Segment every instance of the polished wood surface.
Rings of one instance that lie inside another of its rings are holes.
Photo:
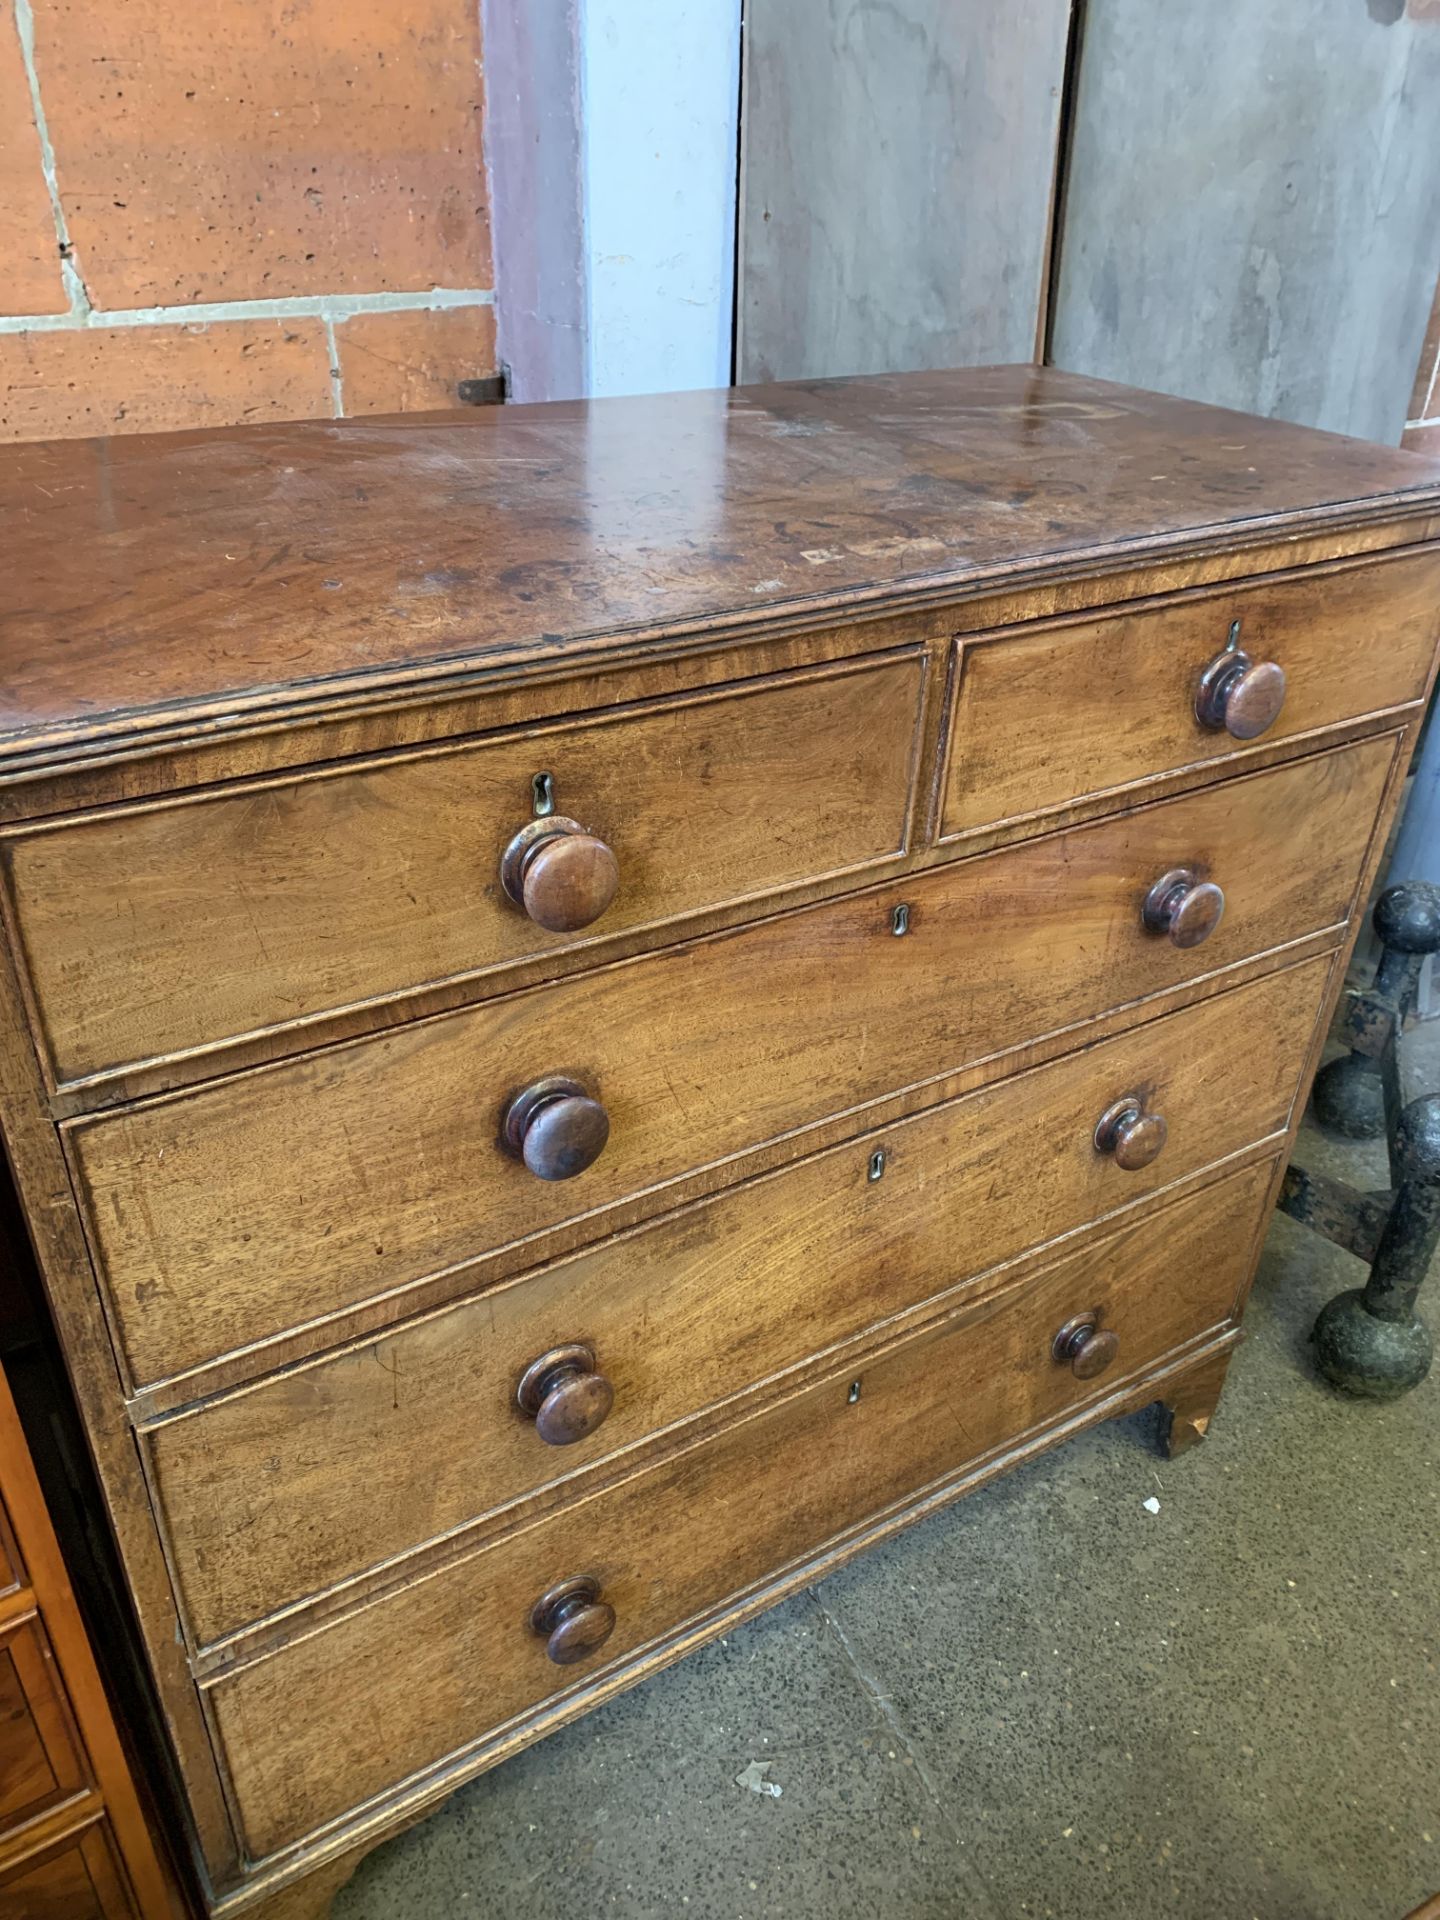
[[[184,1790],[184,1824],[217,1920],[313,1920],[360,1855],[469,1777],[984,1480],[1100,1418],[1160,1400],[1176,1454],[1209,1430],[1271,1202],[1433,679],[1440,590],[1440,465],[1046,371],[1012,368],[440,418],[11,450],[0,464],[13,563],[0,608],[0,1130],[73,1384]],[[125,1852],[118,1812],[57,1836],[66,1798],[32,1816],[34,1897],[77,1902]],[[31,1743],[2,1786],[21,1805],[54,1793],[62,1715],[30,1666],[0,1670]]]
[[[0,1835],[84,1790],[88,1774],[70,1711],[54,1672],[53,1654],[37,1615],[0,1623]]]
[[[174,1908],[61,1556],[7,1381],[0,1370],[0,1529],[10,1581],[0,1598],[0,1914],[59,1920],[177,1920]]]
[[[816,875],[892,862],[905,850],[924,660],[915,654],[762,679],[678,703],[643,704],[444,750],[388,756],[279,781],[244,783],[140,810],[111,810],[0,840],[19,929],[57,1078],[70,1079],[455,975],[482,973],[567,943],[508,899],[500,877],[505,847],[532,818],[535,775],[547,773],[556,806],[604,838],[619,864],[618,892],[592,933],[661,926],[713,903],[757,897]]]
[[[212,1400],[146,1431],[144,1444],[195,1636],[203,1643],[483,1516],[567,1474],[616,1460],[617,1452],[893,1317],[962,1288],[1032,1247],[1058,1239],[1287,1129],[1302,1049],[1326,987],[1328,959],[1261,980],[669,1216],[652,1226],[241,1393]],[[516,1394],[541,1355],[574,1353],[578,1341],[601,1369],[614,1397],[605,1421],[558,1452],[542,1443]],[[1147,1168],[1125,1172],[1093,1145],[1094,1115],[1116,1089],[1139,1086],[1171,1116],[1166,1154]]]
[[[857,1377],[843,1372],[675,1458],[343,1621],[215,1682],[210,1697],[252,1847],[262,1853],[445,1754],[485,1726],[501,1724],[564,1684],[527,1622],[540,1585],[582,1569],[595,1578],[616,1618],[603,1658],[617,1658],[865,1517],[1064,1411],[1105,1382],[1084,1382],[1051,1355],[1051,1335],[1068,1317],[1097,1307],[1119,1332],[1131,1370],[1227,1322],[1243,1280],[1270,1169],[1261,1165],[1167,1210],[1163,1236],[1148,1218],[967,1309],[951,1323],[864,1367]],[[341,1686],[365,1700],[341,1746],[326,1734],[326,1719]],[[1167,1284],[1175,1262],[1188,1276],[1184,1288]]]
[[[1067,1026],[1346,921],[1395,744],[1385,735],[1356,746],[796,913],[362,1043],[66,1128],[125,1359],[137,1383],[177,1373],[501,1244],[660,1186],[685,1172],[996,1052],[1007,1041]],[[579,1180],[538,1180],[497,1143],[497,1123],[512,1090],[583,1065],[585,1090],[610,1116],[607,1148]],[[1220,929],[1193,953],[1145,931],[1140,910],[1149,884],[1183,857],[1224,875],[1230,904]],[[783,1071],[750,1036],[783,1019]],[[908,907],[908,933],[895,938],[894,912]]]
[[[73,1833],[47,1839],[10,1864],[0,1864],[0,1910],[8,1920],[111,1920],[133,1912],[124,1872],[116,1853],[113,1835],[103,1820],[97,1819]]]
[[[0,618],[0,736],[19,756],[64,740],[109,740],[218,712],[283,711],[319,694],[446,678],[474,664],[528,663],[610,647],[621,637],[815,615],[828,607],[961,593],[1025,569],[1075,570],[1137,550],[1181,550],[1339,519],[1347,524],[1440,506],[1440,462],[1039,368],[1018,366],[458,413],[429,419],[320,423],[11,447],[0,471],[0,513],[11,533]]]
[[[1428,551],[1366,565],[1311,570],[1274,581],[1191,595],[957,643],[953,717],[940,827],[947,837],[1067,804],[1080,794],[1116,792],[1167,768],[1218,762],[1247,744],[1224,727],[1207,726],[1195,713],[1201,680],[1238,619],[1240,645],[1284,671],[1284,701],[1255,744],[1300,738],[1355,716],[1385,712],[1418,698],[1426,684],[1437,636],[1437,561]]]
[[[10,1595],[24,1583],[24,1573],[13,1531],[0,1500],[0,1599]]]

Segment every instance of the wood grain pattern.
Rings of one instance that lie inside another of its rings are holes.
[[[13,1527],[4,1508],[3,1501],[0,1501],[0,1599],[13,1592],[24,1582],[24,1571],[18,1547],[15,1541]]]
[[[408,1591],[213,1684],[210,1696],[251,1848],[260,1856],[558,1691],[566,1683],[525,1623],[532,1603],[554,1582],[580,1570],[595,1575],[619,1619],[604,1659],[617,1660],[834,1534],[1079,1403],[1103,1383],[1079,1381],[1050,1356],[1050,1335],[1077,1311],[1096,1306],[1122,1340],[1117,1380],[1227,1319],[1248,1270],[1249,1247],[1270,1169],[1251,1169],[1168,1210],[1162,1236],[1149,1215],[1117,1236],[1093,1242],[1040,1277],[964,1310],[953,1323],[868,1366],[852,1404],[849,1379],[839,1375],[678,1458],[410,1587]],[[356,1704],[339,1742],[330,1717],[341,1696]]]
[[[1213,1357],[1205,1366],[1190,1373],[1181,1387],[1168,1397],[1167,1408],[1169,1418],[1165,1441],[1167,1457],[1176,1459],[1206,1438],[1220,1398],[1233,1350],[1227,1350]]]
[[[0,466],[0,514],[12,531],[0,601],[0,742],[15,767],[66,742],[110,742],[300,710],[322,693],[380,696],[491,666],[542,667],[688,632],[759,631],[781,611],[816,622],[832,607],[894,609],[1137,558],[1257,543],[1269,536],[1437,511],[1440,463],[1039,368],[1006,367],[588,403],[486,409],[410,421],[330,422],[10,448]]]
[[[219,708],[203,721],[180,710],[152,724],[145,748],[54,740],[27,743],[22,764],[0,751],[0,821],[15,823],[419,745],[437,744],[569,712],[664,696],[907,644],[947,642],[961,630],[978,633],[1160,596],[1368,556],[1383,558],[1440,538],[1440,513],[1407,510],[1402,504],[1395,517],[1349,524],[1328,515],[1279,537],[1259,530],[1232,545],[1233,528],[1186,552],[1132,553],[1072,572],[1050,566],[982,588],[938,594],[916,588],[900,613],[844,609],[818,627],[802,608],[770,612],[756,627],[651,633],[639,647],[624,633],[569,663],[564,652],[519,674],[505,664],[479,660],[456,668],[440,683],[293,694],[281,724],[264,711],[231,716]]]
[[[445,978],[466,977],[635,928],[659,928],[707,905],[760,897],[805,879],[892,860],[905,850],[925,661],[918,653],[735,686],[705,697],[531,727],[493,740],[207,793],[194,799],[21,832],[0,844],[56,1077],[65,1081]],[[502,850],[532,815],[532,776],[550,772],[556,810],[604,837],[620,861],[620,892],[601,923],[580,936],[548,933],[506,899],[498,877]]]
[[[110,1828],[98,1817],[81,1830],[47,1838],[19,1859],[0,1867],[0,1908],[9,1920],[126,1920],[134,1912]],[[173,1920],[169,1910],[155,1909],[159,1920]]]
[[[0,598],[0,835],[27,867],[0,947],[0,1124],[108,1503],[217,1916],[309,1920],[363,1851],[473,1775],[923,1514],[1085,1425],[1160,1397],[1178,1448],[1207,1428],[1287,1146],[1428,692],[1440,466],[1029,368],[438,419],[14,451],[0,465],[17,553]],[[1230,601],[1290,673],[1285,706],[1263,736],[1195,740],[1169,717],[1221,637],[1201,628]],[[536,903],[538,919],[596,922],[553,939],[486,890],[545,769],[567,818],[593,778],[586,897]],[[500,1145],[507,1101],[560,1075],[606,1113],[609,1140],[575,1179],[539,1180]],[[1206,941],[1183,951],[1138,918],[1155,881],[1182,872]],[[543,1436],[513,1395],[533,1361],[582,1358]],[[600,801],[644,825],[660,886],[627,920],[627,853]],[[558,1651],[610,1638],[563,1671],[527,1622],[555,1591],[572,1593]],[[40,1815],[28,1866],[53,1866],[70,1801]],[[963,666],[954,752],[941,758],[945,663]]]
[[[97,1290],[82,1281],[89,1259],[60,1139],[48,1115],[36,1050],[19,1018],[0,1020],[0,1125],[8,1164],[72,1382],[83,1413],[85,1432],[99,1475],[105,1522],[122,1546],[129,1595],[142,1631],[162,1720],[183,1769],[187,1814],[212,1874],[233,1879],[236,1869],[236,1846],[207,1729],[190,1679],[172,1591],[121,1389],[114,1350]],[[69,1596],[69,1582],[50,1528],[26,1524],[15,1512],[28,1574],[40,1588]],[[82,1679],[70,1689],[74,1698],[95,1666],[77,1619],[66,1607],[51,1610],[52,1638]],[[116,1782],[126,1780],[126,1762],[113,1728],[96,1715],[87,1722],[87,1739],[98,1768],[109,1767]],[[44,1513],[44,1500],[23,1449],[23,1435],[7,1398],[0,1395],[0,1448],[9,1453],[9,1435],[33,1490],[34,1511]],[[8,941],[0,943],[0,1004],[11,1010],[24,1005]],[[7,1236],[5,1257],[18,1263],[24,1257]],[[188,1832],[176,1841],[183,1848],[197,1844]],[[122,1820],[120,1829],[129,1848],[129,1828]],[[155,1911],[165,1913],[162,1889]]]
[[[916,1305],[968,1284],[1031,1247],[1071,1232],[1288,1127],[1297,1071],[1330,969],[1324,958],[1286,970],[725,1194],[478,1298],[150,1429],[143,1439],[194,1636],[203,1643],[565,1476],[611,1461],[619,1450]],[[590,1346],[617,1398],[601,1426],[573,1446],[548,1449],[516,1405],[516,1382],[534,1359],[578,1340]],[[1125,1172],[1094,1149],[1095,1120],[1116,1095],[1137,1089],[1168,1115],[1164,1153],[1144,1171]]]
[[[36,1615],[8,1622],[0,1631],[0,1859],[4,1856],[7,1833],[61,1800],[84,1791],[88,1774],[72,1719],[54,1673],[53,1657]]]
[[[964,1496],[1101,1423],[1155,1405],[1165,1407],[1216,1354],[1231,1351],[1240,1336],[1234,1325],[1188,1344],[1139,1376],[1110,1384],[1057,1421],[1035,1430],[922,1488],[913,1499],[845,1531],[652,1644],[641,1660],[610,1667],[584,1686],[550,1698],[532,1714],[500,1728],[412,1780],[398,1793],[382,1797],[301,1847],[256,1864],[244,1885],[223,1897],[214,1910],[220,1920],[325,1920],[332,1891],[342,1885],[368,1851],[427,1817],[469,1781],[743,1625],[922,1519],[947,1510]]]
[[[176,1920],[169,1894],[54,1535],[6,1379],[0,1370],[0,1485],[27,1582],[0,1600],[0,1914],[54,1916],[58,1920],[93,1912],[97,1920]]]
[[[1368,567],[1321,570],[1003,636],[959,641],[940,831],[951,838],[983,825],[1064,806],[1083,795],[1119,791],[1163,770],[1235,756],[1238,744],[1227,732],[1204,729],[1195,716],[1196,685],[1207,662],[1225,645],[1232,622],[1241,621],[1241,643],[1253,657],[1276,661],[1286,670],[1285,700],[1278,719],[1263,737],[1267,744],[1417,701],[1424,693],[1440,626],[1440,553],[1432,549]]]
[[[429,1023],[66,1129],[131,1378],[139,1382],[174,1373],[579,1214],[589,1214],[687,1171],[979,1058],[1029,1034],[1059,1028],[1344,921],[1395,745],[1385,736],[1350,748],[771,921]],[[535,1077],[569,1072],[607,1106],[611,1144],[588,1174],[559,1185],[537,1180],[495,1143],[505,1099]],[[1225,877],[1229,909],[1205,948],[1184,953],[1141,929],[1138,908],[1151,881],[1183,861]],[[910,932],[894,937],[894,910],[908,905]]]

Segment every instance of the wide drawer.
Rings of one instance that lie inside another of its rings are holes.
[[[475,975],[538,955],[895,858],[906,849],[924,664],[914,649],[734,684],[708,693],[586,716],[451,747],[422,750],[19,830],[1,839],[14,915],[54,1076],[63,1083],[457,976]],[[619,867],[618,891],[596,921],[571,933],[547,931],[508,897],[499,877],[503,850],[532,817],[538,775],[549,775],[550,819],[571,820],[608,844]]]
[[[1057,835],[376,1037],[65,1127],[125,1363],[137,1382],[169,1375],[569,1220],[595,1218],[608,1205],[967,1064],[1345,922],[1396,743],[1384,737]],[[499,1143],[501,1108],[520,1088],[570,1074],[609,1110],[610,1143],[589,1170],[570,1180],[538,1179]],[[1143,925],[1140,907],[1157,878],[1180,868],[1211,874],[1226,890],[1227,912],[1205,945],[1182,949]]]
[[[1078,1251],[1039,1278],[967,1309],[958,1320],[867,1367],[856,1384],[841,1374],[646,1472],[214,1682],[210,1701],[250,1847],[262,1855],[450,1754],[614,1663],[812,1552],[827,1540],[1094,1398],[1183,1343],[1228,1320],[1248,1274],[1272,1167],[1267,1163],[1236,1175]],[[558,1668],[527,1623],[537,1598],[578,1574],[593,1578],[618,1621],[604,1652],[579,1669]],[[1081,1382],[1051,1351],[1056,1332],[1086,1312],[1119,1337],[1118,1357],[1101,1377]]]
[[[158,1425],[144,1439],[192,1631],[204,1643],[604,1458],[1057,1236],[1068,1233],[1285,1127],[1331,964],[1327,956],[1275,974],[700,1203],[510,1285]],[[615,1401],[600,1425],[579,1439],[546,1445],[540,1434],[562,1418],[559,1398],[538,1425],[517,1404],[517,1383],[543,1355],[587,1346]],[[1096,1120],[1127,1097],[1169,1129],[1156,1159],[1125,1168],[1095,1145]]]
[[[1196,692],[1204,668],[1228,643],[1235,622],[1237,646],[1255,663],[1277,663],[1285,673],[1283,706],[1255,744],[1267,745],[1417,700],[1424,692],[1440,622],[1440,554],[1426,552],[1404,558],[1233,586],[1121,611],[963,639],[956,644],[939,832],[948,838],[1120,789],[1169,771],[1214,761],[1252,744],[1196,718]]]

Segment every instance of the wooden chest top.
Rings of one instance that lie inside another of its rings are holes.
[[[1041,368],[1014,366],[362,422],[317,423],[12,447],[0,461],[0,517],[8,540],[0,592],[0,772],[66,748],[197,732],[345,693],[353,697],[631,649],[690,631],[760,633],[840,607],[917,605],[1047,576],[1436,510],[1440,505],[1440,462]]]

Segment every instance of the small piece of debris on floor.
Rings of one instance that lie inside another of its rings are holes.
[[[1146,1511],[1152,1514],[1158,1514],[1161,1510],[1161,1502],[1156,1496],[1149,1496],[1142,1503]]]
[[[735,1778],[735,1784],[756,1794],[779,1799],[784,1790],[780,1784],[767,1778],[772,1762],[751,1761]]]

